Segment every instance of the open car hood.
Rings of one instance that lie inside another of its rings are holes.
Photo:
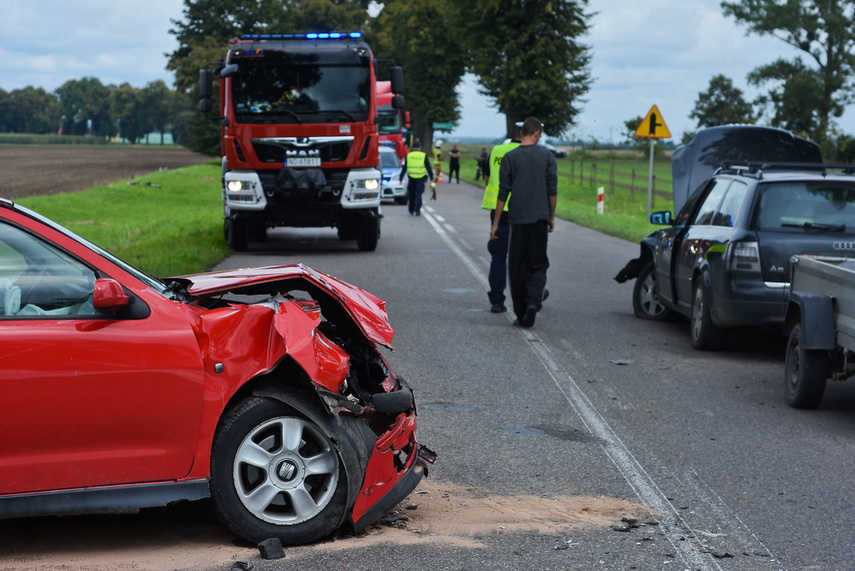
[[[308,267],[302,264],[294,264],[213,272],[166,279],[165,282],[178,281],[185,285],[187,292],[195,298],[204,298],[230,293],[248,295],[271,295],[282,294],[292,291],[306,290],[306,286],[317,288],[326,293],[344,308],[367,338],[390,349],[394,334],[385,309],[385,302],[365,290]]]

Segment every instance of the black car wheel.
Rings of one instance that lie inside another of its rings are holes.
[[[211,496],[219,518],[237,535],[253,542],[275,537],[285,545],[308,543],[322,538],[334,531],[343,520],[347,493],[345,470],[330,437],[319,427],[298,410],[273,399],[250,398],[233,409],[220,425],[214,440],[211,462]]]
[[[640,318],[658,321],[663,321],[671,319],[675,313],[672,310],[662,305],[659,299],[659,293],[658,284],[656,279],[654,263],[650,262],[643,267],[637,278],[633,292],[633,307],[635,315]]]
[[[692,304],[691,327],[691,340],[693,348],[704,350],[720,350],[725,347],[728,331],[714,324],[710,315],[707,290],[703,282],[703,278],[699,276],[696,280]]]
[[[827,367],[828,362],[825,351],[819,350],[811,350],[804,348],[802,336],[801,325],[797,323],[790,334],[787,347],[785,372],[787,397],[788,403],[795,408],[808,409],[816,408],[822,399],[826,385],[828,368]]]

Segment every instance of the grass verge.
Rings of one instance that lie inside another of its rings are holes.
[[[72,193],[26,198],[18,202],[57,222],[146,272],[161,277],[205,271],[231,252],[223,237],[222,207],[219,185],[220,170],[219,161],[201,165],[153,173],[136,179],[131,183],[125,181]]]

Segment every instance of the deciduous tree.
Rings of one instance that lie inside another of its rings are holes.
[[[466,24],[465,38],[469,49],[471,70],[477,75],[483,93],[494,100],[500,112],[505,113],[507,134],[515,134],[515,124],[528,116],[536,116],[544,123],[546,134],[559,136],[573,125],[591,81],[589,67],[590,51],[581,38],[587,32],[590,15],[585,13],[588,0],[468,0],[463,20]]]
[[[855,36],[855,2],[847,0],[740,0],[735,2],[721,2],[724,14],[734,17],[738,22],[747,26],[749,32],[772,35],[803,52],[811,65],[799,59],[788,62],[783,59],[752,71],[752,81],[759,83],[772,82],[778,86],[771,91],[766,100],[776,106],[797,100],[810,111],[809,126],[805,131],[826,149],[832,118],[840,116],[845,105],[853,101],[855,86],[853,79]],[[781,109],[775,110],[779,120],[797,108]]]
[[[698,128],[737,123],[745,123],[752,124],[756,121],[751,104],[744,99],[742,90],[734,87],[732,81],[724,75],[719,74],[712,78],[707,90],[699,94],[694,107],[689,116],[698,120]]]
[[[375,31],[373,44],[376,52],[380,57],[391,58],[405,69],[405,98],[407,107],[412,113],[414,132],[426,144],[433,139],[432,123],[437,122],[457,123],[460,116],[457,88],[465,71],[465,54],[461,33],[454,31],[461,16],[453,0],[394,0],[385,5],[372,27]]]

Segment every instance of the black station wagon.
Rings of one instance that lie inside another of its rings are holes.
[[[642,256],[630,262],[615,279],[638,277],[633,292],[633,311],[641,318],[661,320],[680,314],[691,319],[691,342],[696,349],[723,349],[728,328],[748,326],[782,326],[789,292],[790,257],[796,254],[850,255],[855,249],[855,178],[852,165],[746,163],[739,165],[726,165],[688,197],[675,219],[669,211],[651,214],[651,223],[671,224],[642,240]]]

